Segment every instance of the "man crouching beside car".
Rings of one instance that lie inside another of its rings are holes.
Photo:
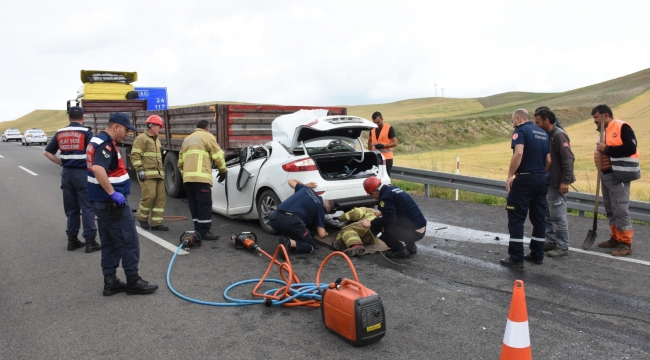
[[[324,238],[328,235],[325,229],[325,213],[331,214],[334,210],[334,203],[330,200],[324,200],[313,190],[318,185],[314,182],[303,184],[294,179],[289,179],[288,183],[296,192],[279,205],[277,210],[273,211],[269,214],[269,225],[273,228],[281,233],[280,244],[284,245],[289,253],[309,253],[313,252],[315,244],[308,227],[315,224],[319,237]]]

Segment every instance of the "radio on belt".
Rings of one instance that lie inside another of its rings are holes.
[[[376,342],[385,336],[386,328],[386,322],[383,304],[378,294],[359,283],[352,280],[339,278],[336,282],[331,284],[323,291],[321,309],[324,324],[328,329],[349,342],[354,346],[361,346]]]

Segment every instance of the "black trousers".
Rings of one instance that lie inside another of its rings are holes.
[[[279,232],[284,236],[296,241],[295,253],[311,253],[314,249],[315,244],[314,240],[301,217],[296,214],[291,215],[283,214],[278,211],[272,211],[269,215],[269,225]]]
[[[402,251],[404,248],[404,242],[408,245],[412,244],[420,240],[424,237],[426,232],[426,227],[424,232],[420,233],[414,229],[406,228],[402,227],[397,224],[392,224],[383,228],[386,229],[379,238],[386,243],[386,245],[394,251]]]
[[[211,229],[212,209],[211,187],[208,183],[188,182],[184,184],[186,188],[189,207],[194,225],[194,230],[201,234],[207,233]]]
[[[508,228],[510,237],[509,244],[508,253],[511,259],[517,263],[522,263],[524,256],[524,225],[527,215],[533,227],[531,241],[529,247],[531,251],[531,256],[536,260],[542,260],[544,256],[543,250],[545,241],[545,216],[547,204],[546,196],[548,191],[548,187],[544,175],[540,174],[529,174],[516,176],[512,184],[511,190],[507,197]]]
[[[384,160],[386,161],[386,169],[389,177],[391,174],[391,172],[393,164],[393,159]]]

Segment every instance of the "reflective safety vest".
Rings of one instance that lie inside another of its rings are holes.
[[[616,158],[610,157],[611,168],[615,179],[620,182],[627,182],[639,179],[640,177],[640,168],[638,150],[634,154],[628,157]],[[606,130],[606,137],[605,142],[607,146],[623,146],[623,141],[621,137],[621,128],[626,123],[615,118],[608,126]]]
[[[136,171],[144,170],[147,179],[164,179],[164,170],[163,166],[160,141],[158,137],[155,137],[146,132],[137,137],[133,143],[130,158],[133,165]]]
[[[387,124],[384,124],[379,134],[379,138],[376,137],[376,127],[370,130],[371,143],[376,143],[387,144],[391,142],[388,136],[389,132],[391,126]],[[373,146],[373,150],[378,150],[386,160],[393,159],[393,149],[389,148],[377,149]]]
[[[86,168],[86,145],[89,139],[93,137],[93,133],[88,128],[84,127],[78,122],[71,122],[70,125],[58,130],[54,136],[60,153],[59,157],[61,160],[63,168],[75,168],[82,169]]]
[[[92,168],[96,154],[96,150],[105,143],[109,142],[106,150],[111,151],[112,160],[111,165],[107,171],[108,179],[115,191],[122,193],[125,197],[130,194],[130,178],[114,140],[105,132],[101,132],[99,135],[92,138],[86,150],[86,158],[88,174],[88,194],[90,200],[99,201],[110,202],[111,199],[107,192],[103,189],[94,175]]]
[[[221,174],[227,171],[224,153],[217,143],[214,136],[208,132],[202,129],[197,129],[190,135],[184,139],[181,150],[179,154],[178,167],[183,179],[183,183],[190,182],[207,183],[212,186],[213,181],[212,170],[212,163],[216,165]]]

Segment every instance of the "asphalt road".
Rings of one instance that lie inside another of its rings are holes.
[[[355,349],[325,329],[319,309],[253,306],[239,307],[214,307],[190,303],[169,292],[165,278],[173,252],[149,239],[149,231],[141,234],[140,276],[161,286],[154,295],[102,297],[103,280],[99,263],[100,253],[66,252],[65,218],[60,191],[60,168],[42,156],[42,147],[25,147],[12,143],[0,143],[0,227],[2,235],[0,257],[0,359],[119,359],[134,358],[167,359],[191,358],[240,359],[297,359],[314,358],[337,359],[496,359],[500,354],[514,280],[524,280],[533,357],[537,359],[650,359],[650,300],[647,274],[650,267],[650,227],[636,224],[633,254],[621,260],[596,247],[584,252],[579,248],[593,221],[570,216],[571,248],[570,257],[544,260],[543,266],[527,264],[524,270],[511,270],[498,265],[499,258],[507,257],[506,212],[499,207],[429,198],[415,197],[430,223],[416,256],[391,263],[378,254],[352,259],[361,282],[381,296],[387,316],[387,334],[379,343]],[[214,214],[213,232],[223,237],[177,258],[172,273],[173,286],[184,295],[207,301],[223,301],[223,289],[238,281],[261,277],[270,261],[249,252],[235,250],[228,239],[232,233],[255,231],[262,248],[271,251],[277,244],[276,237],[262,232],[256,221],[236,221]],[[313,254],[292,257],[292,264],[302,282],[314,282],[319,265],[332,250],[320,245]],[[181,234],[192,227],[190,220],[169,222],[170,231],[153,233],[175,247]],[[323,282],[351,276],[344,260],[331,260],[322,275]],[[168,199],[165,215],[190,216],[185,199]],[[232,295],[248,299],[253,286],[234,289]],[[134,180],[130,203],[137,206],[141,190]],[[606,221],[599,221],[599,241],[608,238]],[[279,278],[276,270],[271,277]]]

